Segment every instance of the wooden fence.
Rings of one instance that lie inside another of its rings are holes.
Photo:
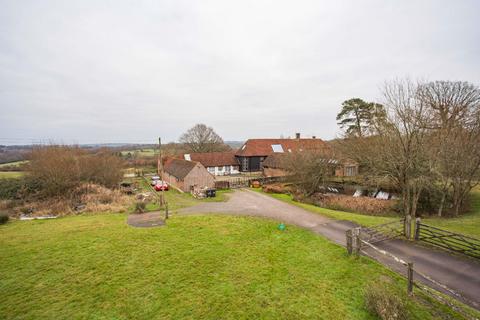
[[[399,264],[403,265],[405,268],[405,274],[407,281],[407,291],[408,295],[413,295],[415,287],[431,297],[448,306],[461,314],[467,319],[475,319],[470,313],[456,303],[440,294],[436,291],[429,287],[421,284],[420,282],[414,280],[414,277],[422,278],[426,281],[440,288],[451,296],[470,305],[478,308],[478,304],[475,302],[468,299],[452,289],[423,273],[418,270],[414,269],[414,263],[406,261],[385,250],[380,249],[368,241],[363,239],[361,235],[363,227],[358,227],[346,231],[346,241],[348,254],[357,256],[361,253],[376,260],[376,257],[369,253],[366,249],[370,248],[375,252],[387,257]],[[378,226],[377,227],[390,229],[400,222],[396,221],[393,222]],[[394,227],[394,235],[399,229]]]
[[[282,182],[287,181],[288,177],[283,176],[279,177],[257,177],[242,176],[238,177],[232,177],[227,180],[215,181],[215,187],[219,189],[239,188],[243,188],[251,186],[254,181],[258,181],[262,185],[269,183]]]
[[[420,218],[416,218],[415,224],[414,239],[421,242],[454,252],[463,254],[475,258],[480,259],[480,240],[475,238],[445,230],[422,223]]]
[[[405,236],[405,227],[406,219],[399,219],[399,220],[383,224],[378,225],[373,227],[364,227],[360,228],[360,232],[359,236],[363,241],[367,241],[371,244],[391,239]]]

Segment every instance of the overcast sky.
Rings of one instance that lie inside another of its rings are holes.
[[[480,1],[357,1],[225,1],[128,1],[0,0],[0,144],[25,143],[50,141],[68,143],[115,142],[154,142],[158,135],[171,142],[197,122],[211,126],[226,140],[242,140],[250,138],[289,136],[297,132],[329,139],[338,133],[335,117],[343,100],[355,97],[381,102],[381,86],[386,81],[400,77],[440,80],[462,80],[480,84]]]

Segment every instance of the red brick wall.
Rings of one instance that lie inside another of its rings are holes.
[[[206,187],[210,188],[214,188],[215,184],[215,180],[213,176],[208,172],[204,166],[198,163],[190,172],[184,179],[184,185],[182,190],[187,191],[185,192],[190,192],[193,186],[200,188]]]

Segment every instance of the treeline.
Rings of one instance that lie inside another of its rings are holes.
[[[465,82],[438,81],[434,82],[413,82],[406,79],[385,84],[383,89],[384,105],[366,103],[359,99],[346,101],[338,120],[344,131],[344,138],[337,141],[337,145],[343,154],[359,163],[364,175],[392,183],[401,192],[401,207],[405,215],[416,216],[419,206],[428,201],[438,215],[457,215],[467,208],[468,198],[471,189],[477,185],[480,178],[480,91],[478,86]]]

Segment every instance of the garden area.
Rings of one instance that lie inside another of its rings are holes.
[[[126,214],[90,215],[86,214],[52,220],[30,221],[14,221],[0,227],[0,257],[2,299],[0,303],[0,319],[64,319],[79,318],[116,319],[200,319],[252,319],[265,318],[286,319],[305,318],[338,319],[375,319],[376,301],[400,313],[399,319],[443,319],[462,318],[458,314],[418,293],[412,298],[406,298],[405,280],[370,259],[348,257],[344,249],[310,232],[291,226],[284,231],[278,230],[276,222],[256,218],[221,216],[175,216],[168,220],[167,226],[156,228],[132,228],[125,223]],[[380,294],[391,299],[378,299]],[[382,287],[374,286],[380,282]]]

